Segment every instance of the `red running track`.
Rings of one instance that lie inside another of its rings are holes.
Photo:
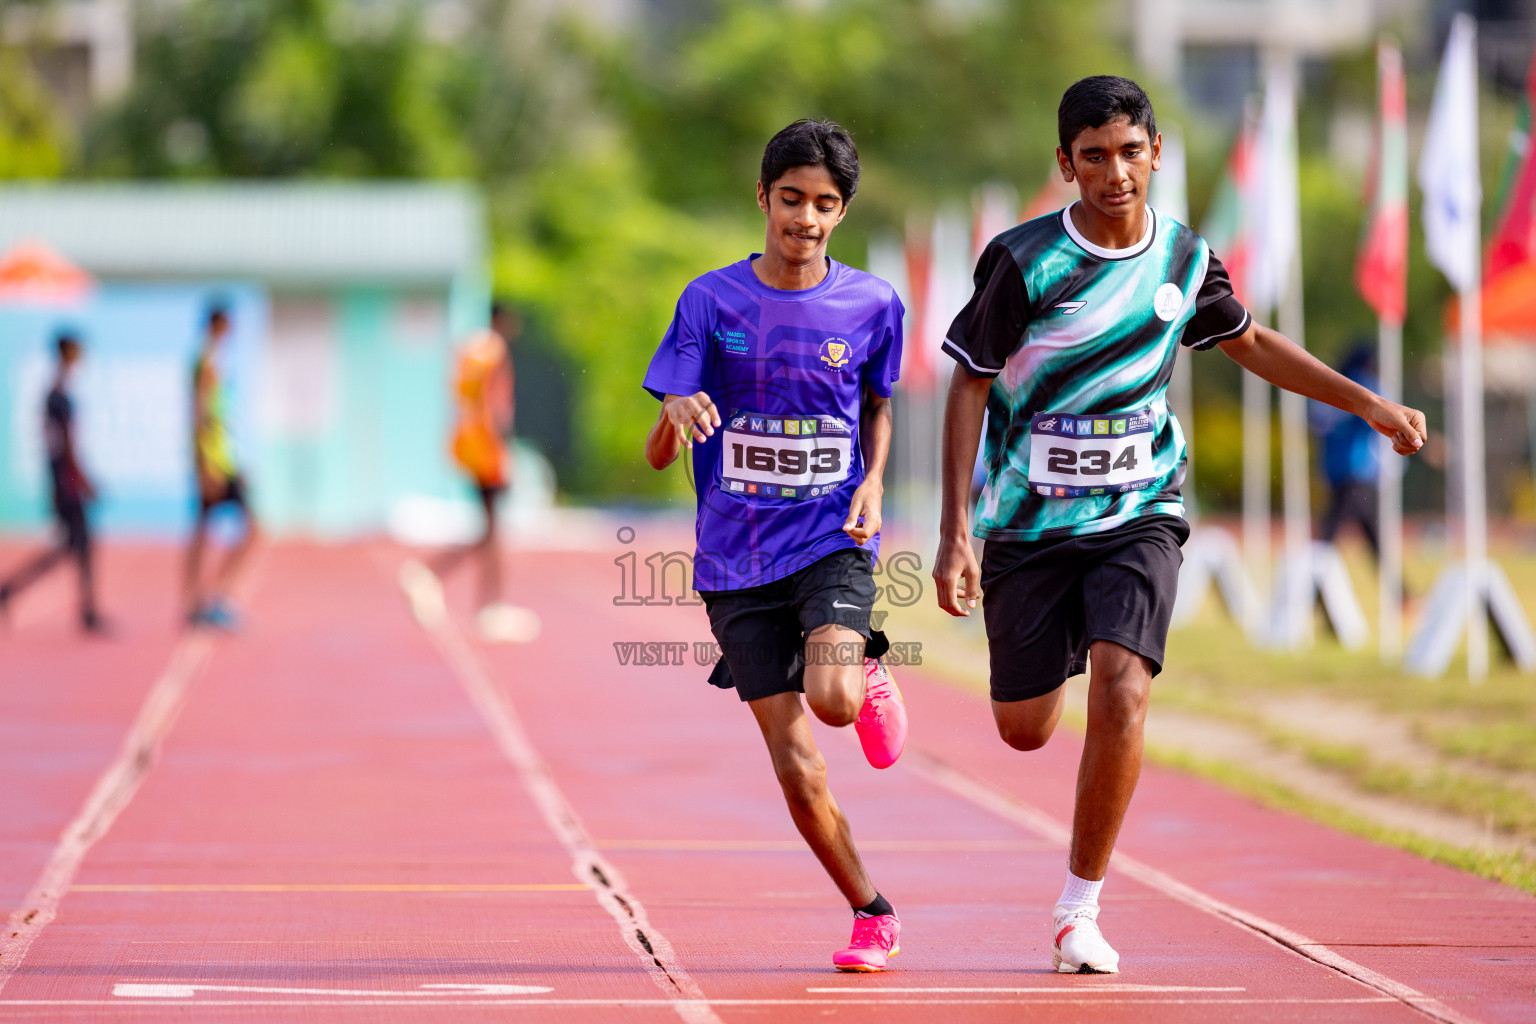
[[[906,758],[886,773],[865,766],[850,734],[821,730],[830,776],[878,884],[904,917],[903,952],[884,975],[840,976],[828,956],[848,935],[849,913],[792,829],[750,715],[694,666],[619,665],[614,642],[707,640],[699,607],[620,607],[615,553],[517,555],[514,599],[542,612],[545,634],[530,646],[484,648],[453,625],[427,634],[410,619],[393,585],[394,548],[284,546],[267,551],[258,567],[246,633],[211,643],[179,639],[172,627],[176,554],[157,548],[110,548],[102,577],[120,632],[112,642],[83,642],[68,628],[68,580],[29,595],[0,646],[0,892],[12,922],[0,939],[0,1020],[222,1021],[755,1020],[1006,1021],[1037,1011],[1077,1021],[1536,1021],[1536,904],[1529,896],[1254,805],[1201,781],[1154,768],[1146,771],[1103,896],[1105,930],[1123,955],[1118,977],[1066,977],[1050,972],[1046,914],[1059,889],[1079,741],[1063,732],[1041,753],[1015,754],[995,739],[986,702],[907,669],[899,672],[914,724]]]

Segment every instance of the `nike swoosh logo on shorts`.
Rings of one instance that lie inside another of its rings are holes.
[[[859,606],[844,603],[834,600],[831,605],[835,608],[847,608],[857,610],[861,610]]]

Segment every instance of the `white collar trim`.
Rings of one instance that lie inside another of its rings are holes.
[[[1140,241],[1132,247],[1116,249],[1099,246],[1086,239],[1076,227],[1071,216],[1071,209],[1081,201],[1075,200],[1062,210],[1061,217],[1064,228],[1072,241],[1089,254],[1104,260],[1118,261],[1133,258],[1140,255],[1149,249],[1155,234],[1158,217],[1156,211],[1149,204],[1146,230]]]

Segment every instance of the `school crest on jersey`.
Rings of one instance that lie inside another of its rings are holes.
[[[845,340],[841,338],[829,338],[822,342],[819,351],[820,359],[829,369],[840,370],[849,362],[852,346]]]

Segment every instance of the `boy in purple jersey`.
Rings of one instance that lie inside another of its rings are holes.
[[[878,769],[894,763],[904,746],[907,713],[881,656],[889,645],[870,625],[885,468],[891,436],[890,395],[899,372],[904,308],[888,283],[827,258],[826,244],[856,193],[859,175],[857,152],[849,134],[832,122],[801,120],[780,131],[765,147],[756,197],[768,221],[764,252],[696,279],[682,294],[672,324],[651,363],[643,385],[664,404],[646,442],[647,461],[659,471],[672,463],[684,447],[694,452],[697,499],[695,579],[723,654],[710,681],[747,701],[760,727],[795,824],[855,913],[852,941],[832,959],[844,971],[879,971],[898,950],[899,918],[870,881],[826,778],[800,697],[829,726],[855,725],[867,758]]]

